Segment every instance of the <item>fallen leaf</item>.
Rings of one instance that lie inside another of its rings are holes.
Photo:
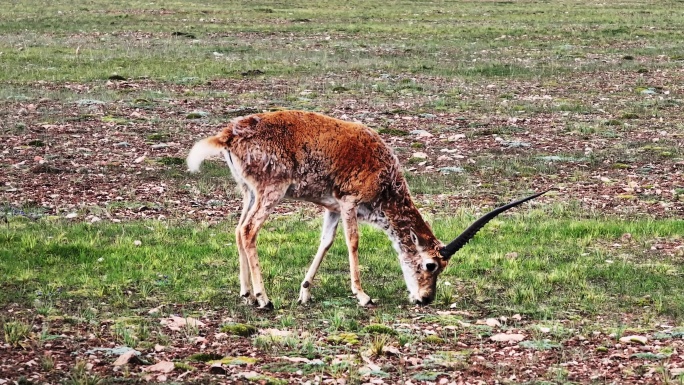
[[[382,349],[383,353],[384,353],[387,355],[400,355],[400,352],[398,348],[391,346],[383,346]]]
[[[497,327],[501,326],[501,324],[497,319],[493,318],[489,318],[485,320],[485,324],[491,327]]]
[[[260,334],[268,336],[279,337],[288,337],[292,335],[292,332],[287,330],[281,330],[273,328],[268,328],[266,329],[260,330]]]
[[[671,375],[673,376],[677,376],[682,375],[684,374],[684,368],[670,368],[669,370]]]
[[[161,309],[165,305],[160,305],[160,306],[153,308],[148,311],[148,314],[157,314]]]
[[[279,356],[281,357],[276,357],[276,358],[284,360],[295,363],[304,363],[316,365],[322,365],[325,363],[320,359],[315,359],[311,360],[304,357],[297,357]]]
[[[251,371],[247,372],[241,372],[236,375],[239,377],[243,377],[249,380],[250,379],[255,379],[260,377],[261,375],[258,373],[254,371]]]
[[[369,371],[377,371],[381,370],[381,367],[373,362],[369,357],[363,354],[361,356],[364,362],[367,364],[366,367],[369,368]]]
[[[343,363],[348,364],[353,364],[355,360],[355,356],[350,354],[344,354],[340,355],[336,355],[334,359],[332,360],[331,365],[335,365]]]
[[[143,368],[143,371],[148,372],[171,373],[174,369],[174,363],[169,361],[161,361],[154,365]]]
[[[521,334],[512,334],[500,333],[494,335],[490,337],[490,340],[497,342],[518,342],[523,340],[527,337]]]
[[[170,329],[174,331],[178,331],[182,329],[182,328],[186,326],[195,327],[202,327],[206,325],[199,320],[189,317],[180,317],[173,315],[169,317],[161,320],[161,324],[166,326]]]

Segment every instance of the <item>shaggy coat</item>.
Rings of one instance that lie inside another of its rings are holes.
[[[372,223],[386,232],[398,253],[411,300],[417,303],[428,303],[434,299],[436,278],[446,265],[446,261],[438,252],[444,246],[435,236],[414,205],[397,159],[375,131],[360,124],[339,120],[312,112],[292,111],[279,111],[252,115],[235,119],[216,135],[196,143],[187,159],[190,171],[198,171],[202,161],[209,156],[222,154],[245,197],[243,211],[236,233],[241,265],[241,295],[262,307],[271,307],[263,287],[256,252],[256,236],[267,215],[280,200],[285,198],[313,202],[326,208],[320,248],[309,271],[301,286],[300,303],[310,300],[309,289],[316,271],[334,236],[338,221],[342,219],[348,248],[352,278],[352,291],[363,306],[372,302],[361,288],[358,264],[358,220]]]

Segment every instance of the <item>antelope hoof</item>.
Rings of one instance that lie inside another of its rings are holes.
[[[301,288],[300,291],[298,302],[298,304],[303,305],[309,302],[311,298],[311,294],[309,290],[307,289]]]
[[[257,307],[257,310],[266,312],[267,311],[272,311],[274,310],[274,306],[272,302],[270,301],[268,301],[265,305]]]
[[[372,300],[368,295],[363,292],[358,292],[356,295],[357,298],[360,306],[366,307],[370,307],[374,306],[374,304]]]
[[[249,292],[248,292],[239,295],[243,298],[243,301],[245,304],[250,306],[254,306],[258,305],[257,299]]]

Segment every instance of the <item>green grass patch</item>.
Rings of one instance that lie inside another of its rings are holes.
[[[4,37],[1,43],[0,81],[98,81],[146,78],[184,83],[227,77],[301,75],[318,75],[351,71],[429,73],[434,75],[494,78],[505,77],[548,77],[571,71],[594,71],[617,65],[639,65],[634,60],[615,63],[596,61],[578,64],[575,60],[595,53],[594,46],[604,47],[607,41],[618,47],[638,37],[640,46],[653,48],[639,50],[639,58],[654,57],[667,50],[672,62],[650,63],[649,68],[675,66],[681,56],[675,43],[682,40],[683,32],[667,28],[648,29],[652,25],[682,25],[684,17],[665,6],[657,7],[638,2],[600,7],[591,2],[505,3],[458,2],[439,4],[424,4],[405,0],[381,4],[357,2],[352,7],[338,0],[329,0],[314,6],[299,0],[275,7],[246,7],[241,2],[212,0],[190,7],[183,1],[165,4],[163,13],[158,13],[158,5],[136,2],[113,3],[98,1],[86,5],[62,1],[46,4],[37,0],[9,4],[0,16],[0,32]],[[292,36],[286,45],[279,39],[265,36]],[[422,91],[411,83],[403,91]],[[347,89],[332,86],[330,91],[346,93]],[[624,52],[615,52],[616,57],[625,57]]]
[[[663,255],[654,260],[649,253],[649,240],[680,236],[684,231],[684,224],[677,220],[636,220],[629,222],[607,219],[556,219],[541,210],[494,220],[462,251],[454,257],[440,279],[440,287],[446,282],[461,282],[462,286],[449,297],[461,308],[486,306],[491,312],[515,312],[546,317],[560,316],[569,312],[606,313],[617,311],[644,311],[680,317],[684,314],[684,283],[679,279],[681,268],[676,260]],[[0,230],[0,274],[3,278],[0,307],[12,302],[32,306],[37,303],[76,307],[95,306],[107,311],[117,311],[175,301],[199,304],[207,303],[230,309],[240,309],[237,254],[233,238],[233,222],[217,226],[189,225],[162,222],[75,224],[46,220],[29,221],[19,217],[11,217],[9,225]],[[259,240],[260,259],[269,295],[282,306],[294,305],[300,283],[318,243],[320,221],[280,218],[267,224]],[[391,246],[384,234],[365,225],[361,231],[361,253],[364,287],[388,311],[406,303],[404,283]],[[338,239],[323,264],[314,289],[314,307],[326,306],[331,300],[354,306],[348,298],[348,264],[345,245]],[[475,218],[462,212],[453,218],[434,220],[433,227],[447,240],[466,226]],[[634,240],[633,247],[623,250],[608,246],[629,232]],[[348,323],[345,316],[337,316],[341,328]],[[448,306],[448,301],[438,301],[436,306]],[[121,329],[121,338],[126,339],[125,329]]]

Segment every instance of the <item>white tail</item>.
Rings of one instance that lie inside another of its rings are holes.
[[[362,125],[343,121],[315,113],[296,111],[281,111],[236,118],[218,134],[200,141],[193,147],[187,159],[189,171],[197,171],[203,160],[212,155],[223,154],[232,174],[243,194],[243,210],[236,231],[236,240],[240,261],[240,294],[249,302],[263,308],[272,308],[263,284],[256,247],[257,234],[271,211],[280,200],[287,198],[312,202],[325,208],[321,243],[300,288],[299,303],[310,301],[310,288],[320,263],[333,242],[338,224],[342,222],[349,254],[352,292],[361,305],[372,304],[371,298],[361,288],[358,254],[358,221],[370,222],[385,231],[398,253],[410,300],[421,305],[428,304],[435,299],[437,276],[443,271],[452,255],[473,237],[478,230],[498,214],[542,194],[535,195],[502,207],[484,216],[446,247],[435,236],[414,205],[397,159],[376,132]]]
[[[218,144],[215,137],[209,137],[197,142],[192,148],[186,160],[188,167],[188,171],[193,172],[198,172],[201,164],[204,160],[212,156],[219,155],[225,149]]]

